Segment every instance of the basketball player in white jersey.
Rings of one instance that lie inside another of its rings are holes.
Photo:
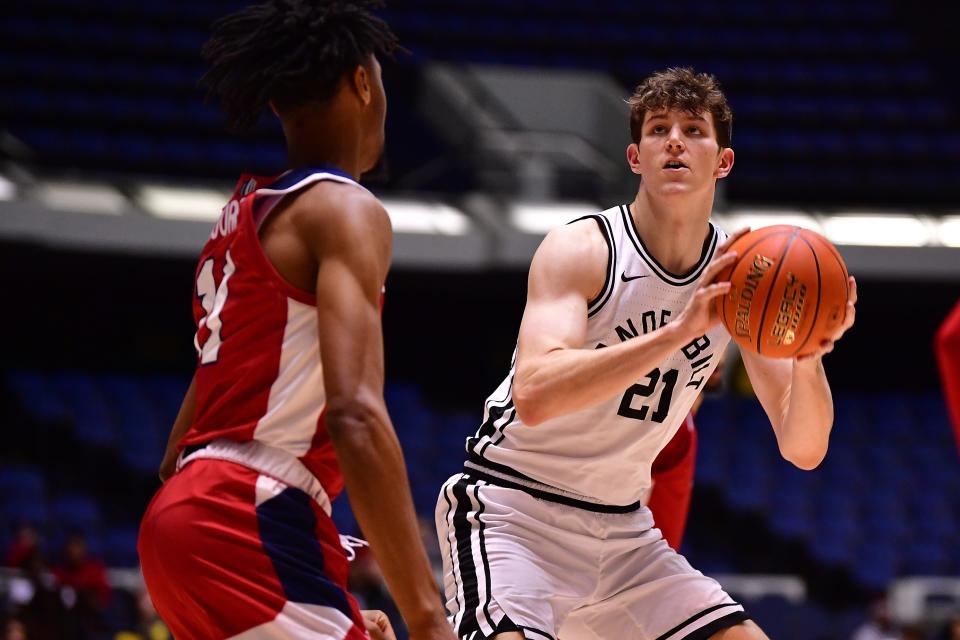
[[[442,549],[448,613],[461,638],[596,640],[762,639],[766,637],[715,581],[702,575],[666,544],[640,499],[649,486],[651,462],[680,426],[730,340],[714,309],[714,298],[727,293],[731,284],[714,278],[737,257],[726,250],[732,240],[709,221],[717,180],[730,174],[735,158],[730,146],[732,113],[713,76],[672,68],[645,79],[630,100],[632,142],[627,149],[628,166],[642,179],[635,199],[550,232],[539,248],[530,267],[527,302],[510,374],[487,401],[483,425],[467,443],[466,469],[443,486],[435,515]],[[802,469],[814,469],[825,456],[833,417],[831,394],[820,359],[854,321],[855,285],[853,279],[844,322],[813,356],[795,360],[770,360],[744,352],[746,369],[770,421],[783,457]]]

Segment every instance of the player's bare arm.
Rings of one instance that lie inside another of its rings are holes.
[[[165,482],[175,473],[178,454],[177,447],[178,443],[188,431],[194,420],[196,402],[195,387],[195,380],[192,379],[185,395],[169,436],[164,456],[159,469],[160,481]]]
[[[815,353],[791,360],[771,359],[744,351],[742,355],[746,370],[756,393],[773,427],[782,456],[799,468],[809,470],[818,466],[827,453],[829,437],[833,422],[833,407],[831,391],[822,363],[822,356],[833,350],[835,344],[855,322],[857,291],[855,279],[850,277],[849,296],[843,322],[831,338],[825,341]]]
[[[713,282],[716,274],[734,261],[737,255],[724,251],[739,234],[733,236],[717,252],[717,256],[705,271],[701,285],[677,320],[651,333],[602,349],[586,349],[582,347],[586,335],[588,302],[602,287],[608,252],[594,221],[586,220],[551,231],[533,258],[528,281],[528,297],[520,330],[514,396],[517,411],[524,423],[532,426],[554,417],[574,412],[607,400],[647,374],[669,356],[719,321],[712,304],[712,299],[729,291],[729,283]]]
[[[381,204],[366,192],[330,185],[306,193],[294,205],[293,217],[301,226],[317,264],[316,291],[320,348],[324,361],[324,383],[327,395],[326,426],[339,460],[356,518],[371,546],[413,638],[449,639],[454,637],[445,617],[433,577],[419,534],[403,456],[383,400],[384,364],[380,307],[381,291],[390,265],[392,235],[389,219]]]

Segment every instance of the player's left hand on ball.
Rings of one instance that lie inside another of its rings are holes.
[[[797,358],[798,361],[807,361],[819,358],[833,350],[836,342],[842,337],[844,333],[852,327],[855,321],[857,296],[857,287],[855,278],[849,275],[848,279],[849,287],[848,299],[846,306],[844,320],[830,339],[823,340],[818,350],[812,353]]]
[[[397,640],[394,631],[388,617],[381,610],[362,610],[361,614],[364,620],[366,630],[372,640]]]

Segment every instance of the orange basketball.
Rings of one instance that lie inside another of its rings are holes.
[[[718,276],[718,282],[728,278],[733,285],[728,295],[716,298],[716,306],[724,325],[732,337],[742,348],[767,357],[789,358],[814,352],[823,340],[829,338],[844,320],[848,291],[848,273],[840,254],[828,240],[816,233],[796,226],[776,225],[751,231],[736,241],[729,250],[739,252],[737,261]]]

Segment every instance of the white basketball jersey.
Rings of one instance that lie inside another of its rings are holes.
[[[645,377],[594,406],[528,427],[518,418],[511,395],[517,353],[508,376],[486,402],[483,423],[474,437],[467,439],[468,467],[491,473],[543,490],[545,486],[571,498],[609,505],[625,505],[638,501],[650,484],[652,462],[677,431],[720,358],[730,338],[721,324],[668,357]],[[610,250],[604,289],[589,303],[587,334],[582,349],[604,348],[650,332],[675,319],[684,309],[704,271],[726,234],[711,224],[696,266],[685,275],[672,274],[660,265],[645,247],[626,204],[589,216],[597,222]]]

